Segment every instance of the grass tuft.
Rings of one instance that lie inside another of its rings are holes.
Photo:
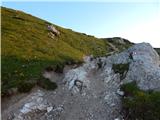
[[[54,82],[52,82],[48,79],[42,78],[37,81],[37,85],[47,90],[54,90],[58,87],[56,83]]]

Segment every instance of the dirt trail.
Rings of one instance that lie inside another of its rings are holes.
[[[69,90],[68,89],[66,85],[64,84],[59,85],[58,87],[59,88],[54,91],[47,91],[37,87],[37,88],[33,89],[29,94],[19,95],[12,97],[10,100],[6,101],[8,103],[8,107],[2,107],[2,119],[5,120],[9,119],[12,120],[31,120],[40,120],[50,120],[54,119],[59,120],[98,120],[96,119],[103,120],[109,120],[113,119],[117,117],[119,113],[118,113],[115,108],[115,113],[111,113],[113,110],[106,102],[104,99],[105,98],[105,94],[107,87],[104,83],[104,82],[100,77],[100,73],[95,70],[91,70],[87,76],[87,78],[90,82],[90,86],[89,88],[85,88],[79,93],[73,93]],[[45,100],[47,100],[46,104],[48,104],[48,105],[45,109],[40,112],[39,110],[39,112],[35,110],[24,115],[21,114],[20,110],[24,107],[27,102],[28,104],[30,100],[36,93],[37,95],[38,91],[40,91],[40,93],[44,93],[42,97]],[[48,113],[47,111],[47,107],[51,106],[52,110]],[[20,99],[15,99],[16,97]]]

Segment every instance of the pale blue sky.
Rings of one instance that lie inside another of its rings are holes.
[[[70,28],[76,31],[85,33],[99,37],[123,37],[130,40],[134,42],[147,42],[151,43],[155,47],[160,47],[160,3],[158,2],[141,3],[137,3],[115,2],[114,3],[110,2],[3,2],[2,5],[3,6],[24,11],[33,15],[49,21],[53,23],[63,27]]]

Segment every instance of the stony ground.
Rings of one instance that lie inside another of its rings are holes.
[[[83,65],[76,68],[69,69],[66,71],[58,84],[58,88],[54,91],[47,91],[43,89],[39,88],[35,88],[28,94],[21,95],[17,95],[17,99],[13,98],[10,100],[4,101],[4,105],[2,105],[2,119],[5,120],[121,120],[124,118],[121,114],[121,96],[123,96],[123,91],[119,90],[121,84],[132,81],[136,81],[140,88],[146,90],[150,89],[155,90],[160,90],[160,64],[158,55],[150,45],[145,43],[141,43],[136,45],[129,49],[121,53],[112,55],[107,57],[103,57],[94,59],[87,57],[85,58],[85,62]],[[113,68],[112,69],[113,64],[121,64],[124,63],[129,63],[129,68],[124,79],[120,79],[120,74],[115,74]],[[55,75],[51,75],[53,80],[54,76]]]

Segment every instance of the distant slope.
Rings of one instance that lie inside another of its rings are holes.
[[[122,51],[128,48],[134,44],[135,43],[133,43],[126,39],[119,37],[115,37],[111,38],[104,38],[102,39],[108,42],[109,45],[110,43],[110,46],[115,46],[113,47],[111,48],[115,48],[114,47],[119,51]]]
[[[22,86],[31,85],[31,86],[36,84],[37,80],[41,79],[41,73],[46,67],[51,65],[55,68],[63,68],[63,65],[69,62],[75,63],[81,62],[84,55],[88,55],[92,54],[95,56],[101,56],[106,54],[109,50],[109,46],[106,41],[95,38],[95,37],[80,33],[75,32],[69,29],[65,29],[61,27],[54,25],[59,32],[60,30],[60,35],[53,39],[48,35],[49,31],[47,28],[47,25],[52,23],[40,19],[33,16],[20,11],[15,10],[1,7],[2,29],[2,50],[1,48],[2,54],[2,95],[7,93],[11,88],[16,88],[21,89]]]

